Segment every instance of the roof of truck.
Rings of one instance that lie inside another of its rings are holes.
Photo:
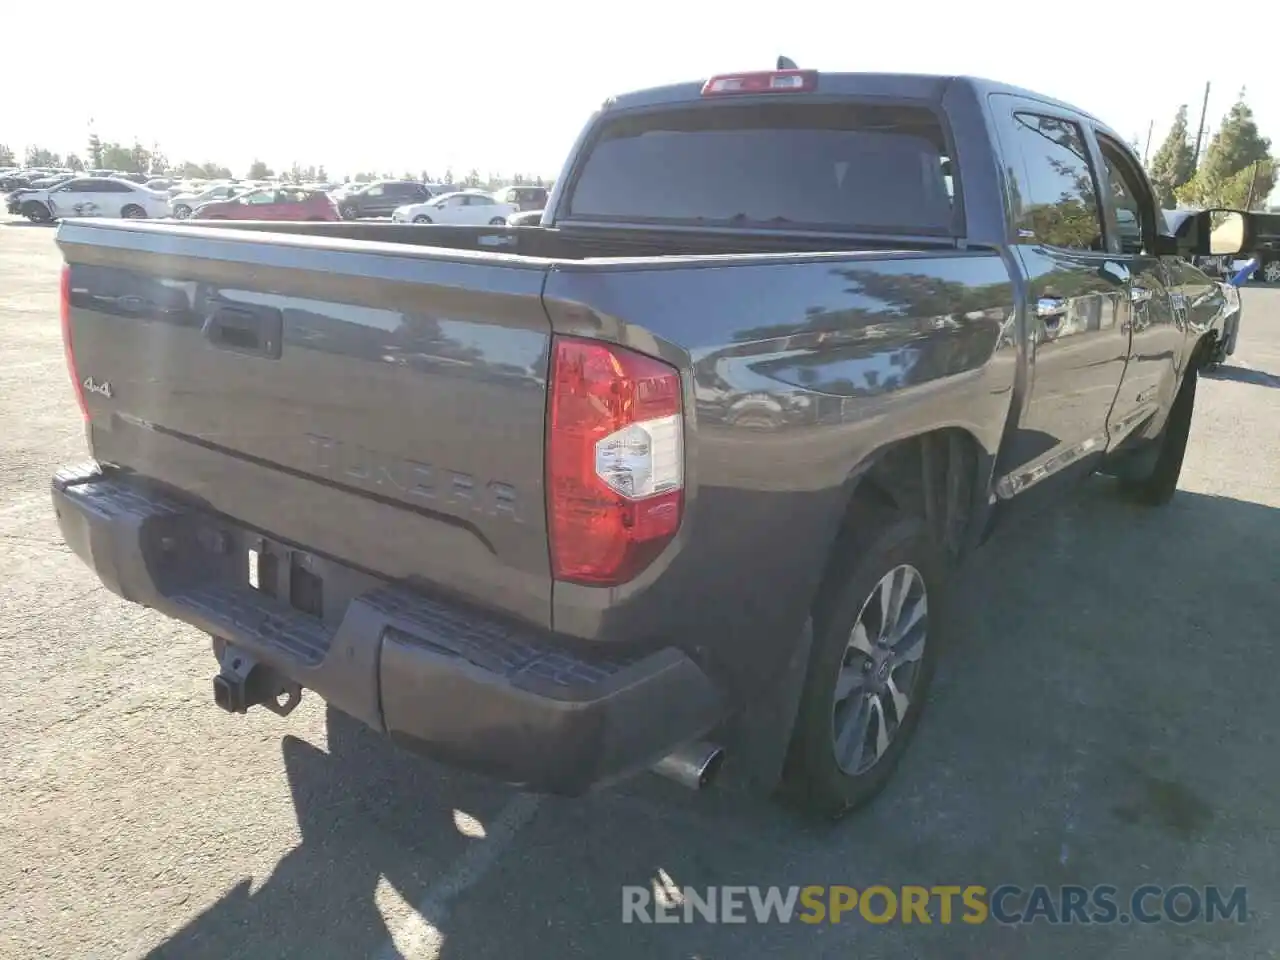
[[[1001,93],[1037,100],[1095,120],[1095,116],[1073,105],[1033,91],[974,76],[899,73],[847,72],[830,73],[818,71],[819,81],[818,93],[822,95],[856,94],[866,96],[888,96],[939,102],[951,84],[967,85],[979,96]],[[624,109],[700,100],[705,79],[638,90],[610,98],[608,106]]]

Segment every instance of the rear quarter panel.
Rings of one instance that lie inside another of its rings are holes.
[[[885,444],[941,427],[956,426],[971,433],[991,461],[1006,425],[1017,369],[1016,295],[1005,263],[996,253],[927,255],[879,253],[716,258],[623,261],[559,265],[549,276],[543,297],[555,332],[602,338],[665,358],[681,369],[686,390],[687,513],[678,541],[639,580],[613,591],[559,583],[553,587],[553,623],[558,631],[613,640],[666,640],[687,647],[742,696],[765,686],[786,659],[804,621],[859,469]]]

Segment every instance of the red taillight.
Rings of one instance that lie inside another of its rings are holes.
[[[795,92],[808,92],[817,88],[817,71],[809,70],[785,69],[775,71],[755,72],[715,76],[707,81],[701,91],[703,96]]]
[[[75,358],[71,326],[71,273],[70,266],[64,264],[61,275],[60,290],[60,317],[65,359],[72,382],[77,402],[84,419],[88,421],[89,415],[85,401],[82,383],[78,373]]]
[[[683,506],[683,416],[679,371],[665,363],[608,343],[557,337],[552,364],[547,454],[548,516],[553,574],[559,580],[595,585],[616,585],[634,578],[672,540],[680,525]]]

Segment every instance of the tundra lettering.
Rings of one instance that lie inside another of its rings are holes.
[[[474,510],[520,522],[515,486],[497,481],[489,481],[480,486],[477,494],[477,481],[472,475],[408,459],[390,461],[380,460],[377,453],[353,443],[347,443],[315,434],[306,434],[315,455],[313,464],[318,474],[376,491],[387,489],[426,501],[440,500],[465,506]]]

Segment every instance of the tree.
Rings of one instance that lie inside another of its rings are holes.
[[[463,184],[468,187],[472,188],[479,187],[481,180],[478,170],[473,167],[464,179]]]
[[[42,147],[30,146],[26,149],[25,166],[30,167],[56,167],[62,165],[60,155]]]
[[[254,180],[260,180],[268,178],[272,176],[273,172],[267,164],[261,160],[255,159],[250,166],[247,175],[247,179]]]
[[[1262,160],[1228,176],[1224,176],[1205,166],[1186,184],[1177,191],[1178,201],[1187,206],[1203,208],[1221,207],[1237,209],[1257,208],[1265,205],[1271,185],[1276,181],[1275,163],[1270,160]]]
[[[1245,92],[1242,88],[1236,102],[1230,109],[1218,131],[1213,135],[1196,177],[1204,182],[1196,188],[1202,192],[1214,187],[1224,189],[1243,172],[1258,164],[1256,181],[1254,185],[1254,203],[1262,206],[1276,183],[1275,167],[1270,154],[1271,140],[1260,135],[1251,109],[1245,102]],[[1249,191],[1246,178],[1245,195]]]
[[[453,185],[455,181],[454,180],[455,175],[451,167],[447,167],[444,176],[443,183],[449,185]]]
[[[1188,181],[1194,172],[1193,148],[1188,139],[1187,116],[1187,105],[1179,107],[1173,123],[1165,139],[1157,151],[1151,163],[1150,178],[1160,204],[1162,208],[1169,209],[1176,205],[1176,190]]]
[[[103,142],[100,146],[100,159],[102,168],[133,173],[148,173],[151,168],[151,153],[137,141],[131,148],[115,142]]]
[[[12,150],[6,144],[0,144],[0,166],[10,166],[15,164],[16,158]]]
[[[172,168],[175,174],[185,179],[230,179],[232,176],[230,168],[213,163],[198,164],[188,161]]]
[[[65,165],[74,172],[82,172],[85,168],[84,164],[76,154],[68,154],[65,160]]]
[[[103,166],[103,150],[101,141],[96,132],[90,134],[87,147],[87,153],[91,168],[100,170]]]
[[[322,182],[328,182],[328,176],[324,165],[320,164],[316,171],[316,180]]]

